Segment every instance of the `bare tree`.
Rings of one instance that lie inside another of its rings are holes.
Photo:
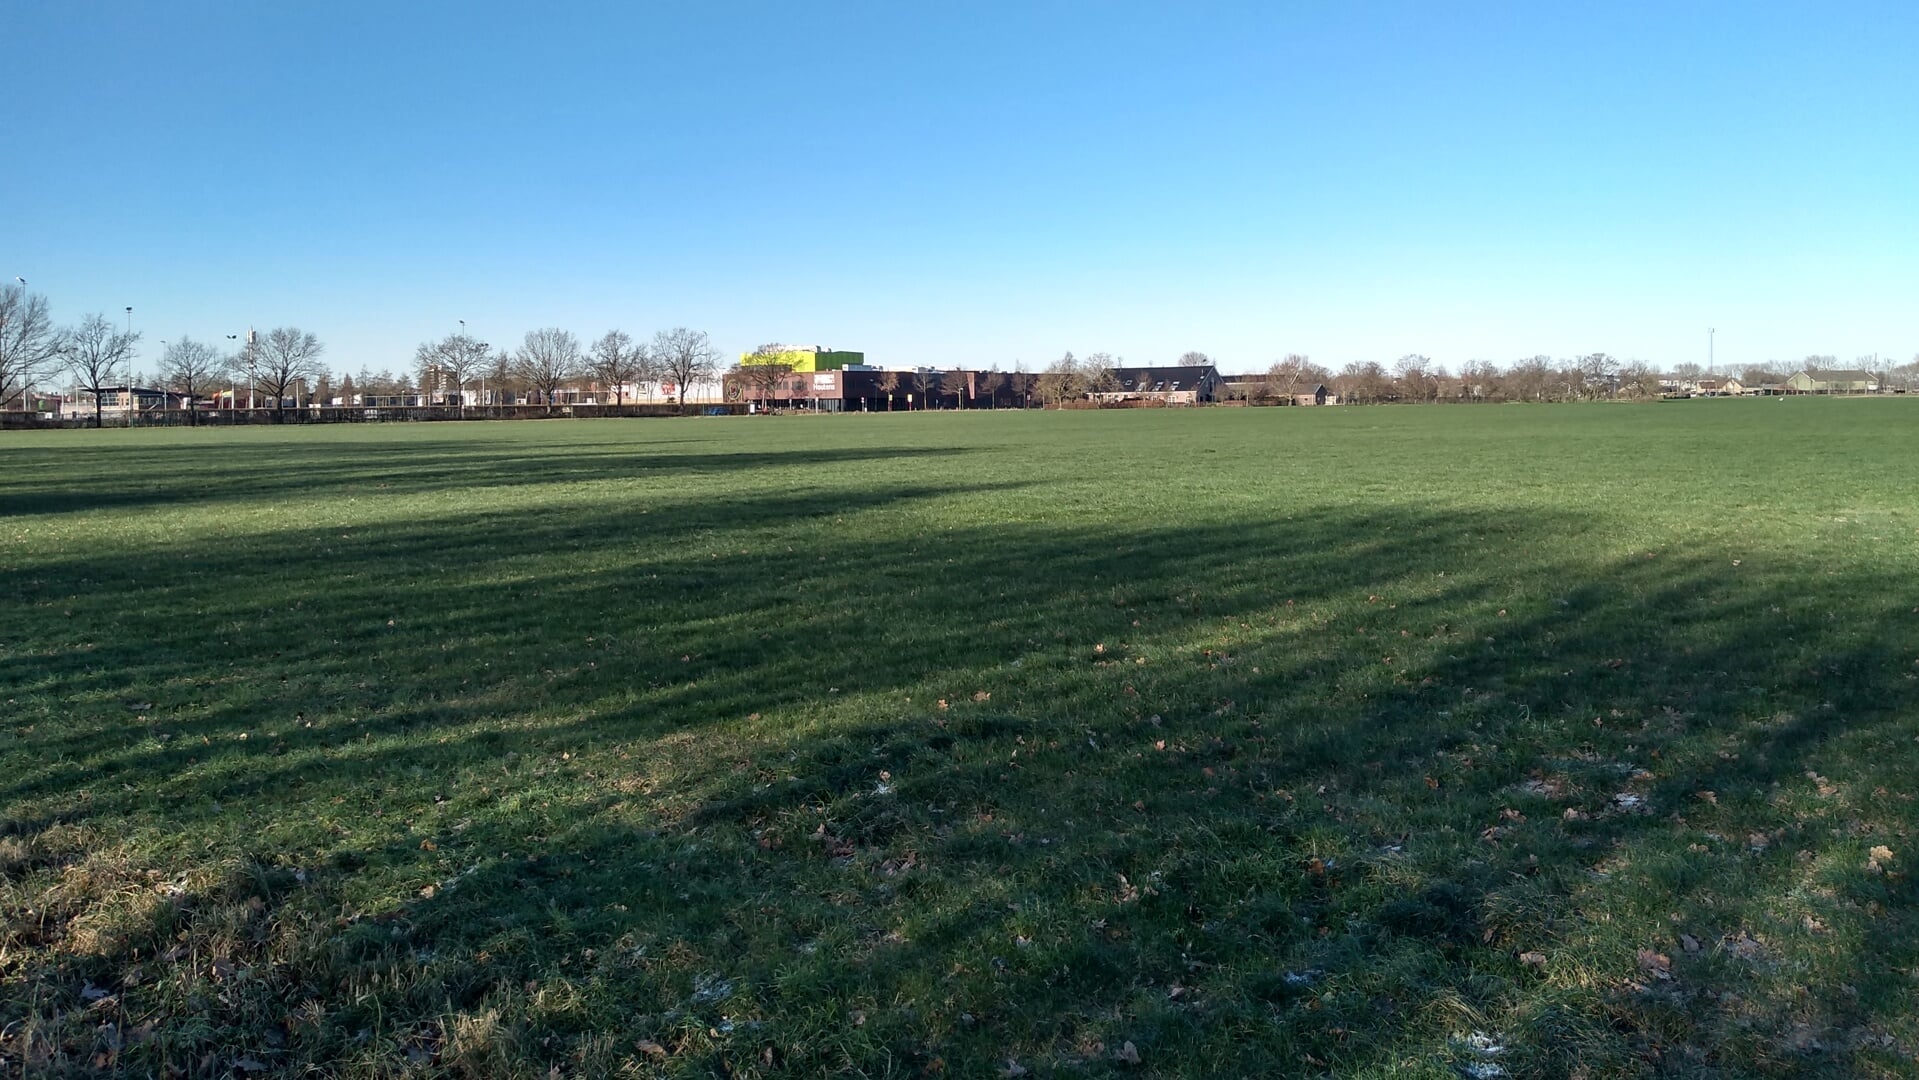
[[[1079,362],[1069,350],[1061,359],[1048,366],[1037,378],[1035,389],[1043,404],[1054,404],[1081,396],[1084,382]]]
[[[571,332],[556,328],[545,328],[527,332],[515,356],[514,373],[533,390],[539,393],[550,412],[556,394],[562,385],[579,376],[582,369],[582,356],[578,340]]]
[[[161,377],[167,389],[181,394],[185,401],[191,424],[197,424],[197,405],[199,396],[218,380],[225,366],[215,346],[184,337],[167,344],[160,365]]]
[[[1419,402],[1426,402],[1436,399],[1438,392],[1438,384],[1431,374],[1432,365],[1429,358],[1420,354],[1407,354],[1395,362],[1395,382],[1400,399]]]
[[[764,404],[775,398],[780,387],[793,370],[793,365],[786,357],[786,351],[779,344],[769,343],[760,346],[742,362],[739,368],[740,378],[754,390],[755,397]]]
[[[1289,404],[1300,393],[1326,383],[1331,380],[1331,374],[1323,367],[1312,362],[1307,356],[1300,354],[1289,354],[1269,367],[1266,380],[1268,392],[1283,399]]]
[[[964,368],[957,366],[942,373],[940,379],[943,390],[953,393],[957,409],[965,410],[970,388],[967,374]]]
[[[1188,351],[1180,356],[1176,362],[1177,366],[1210,366],[1214,363],[1207,354],[1199,351]]]
[[[259,340],[252,350],[252,377],[258,390],[273,402],[275,423],[283,419],[288,396],[296,392],[306,383],[316,379],[323,369],[319,360],[325,349],[316,336],[295,327],[277,327]]]
[[[1660,378],[1657,372],[1641,361],[1634,360],[1624,365],[1618,370],[1618,381],[1621,392],[1631,397],[1640,398],[1657,398],[1660,391]]]
[[[649,359],[646,347],[635,343],[624,331],[610,330],[593,344],[587,366],[593,377],[603,388],[612,387],[616,405],[623,404],[625,387],[640,380],[645,372]]]
[[[416,361],[423,390],[451,385],[458,396],[462,414],[466,406],[465,385],[484,371],[490,346],[463,333],[449,335],[438,341],[421,343],[416,350]]]
[[[1575,362],[1585,394],[1591,396],[1615,393],[1618,382],[1619,365],[1616,360],[1608,354],[1597,352],[1578,357]]]
[[[1377,361],[1351,362],[1342,370],[1337,379],[1341,400],[1359,404],[1386,402],[1393,397],[1394,383],[1389,373]]]
[[[62,345],[61,333],[52,326],[45,297],[27,293],[25,281],[17,278],[16,283],[0,288],[0,409],[28,391],[36,380],[51,375]]]
[[[1121,387],[1115,371],[1116,361],[1111,354],[1097,352],[1088,356],[1081,364],[1079,370],[1082,391],[1095,397],[1100,394],[1117,392]]]
[[[1541,354],[1515,362],[1502,377],[1502,385],[1508,399],[1518,401],[1544,401],[1550,398],[1556,378],[1551,357]]]
[[[674,384],[677,402],[683,410],[688,386],[695,381],[709,379],[715,375],[720,356],[705,332],[682,327],[656,333],[651,351],[662,378]]]
[[[1910,392],[1919,381],[1919,355],[1916,355],[1911,362],[1892,368],[1891,376],[1897,381],[1893,384]]]
[[[1486,401],[1498,398],[1502,392],[1500,373],[1496,365],[1487,360],[1472,360],[1461,369],[1461,399],[1471,401]]]
[[[886,371],[881,373],[877,381],[878,388],[885,394],[887,402],[887,411],[894,411],[895,399],[900,383],[899,373],[895,371]]]
[[[492,383],[502,404],[510,403],[515,391],[523,388],[517,372],[517,364],[513,351],[502,348],[493,350],[482,372],[482,378]]]
[[[1007,387],[1009,380],[1005,373],[993,369],[982,373],[978,376],[975,384],[976,398],[985,398],[988,408],[999,408],[999,399],[1000,392]]]
[[[125,384],[127,376],[121,366],[127,365],[134,345],[140,338],[139,333],[116,329],[115,324],[104,315],[90,314],[63,335],[67,366],[77,389],[94,395],[96,408],[96,427],[103,427],[103,396],[117,383]]]

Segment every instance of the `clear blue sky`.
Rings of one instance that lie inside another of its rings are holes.
[[[1421,352],[1447,364],[1600,350],[1661,365],[1704,360],[1711,325],[1720,362],[1919,353],[1919,4],[1889,3],[897,3],[72,3],[0,0],[0,277],[25,276],[63,321],[131,305],[151,359],[158,340],[292,324],[318,333],[336,370],[406,366],[417,342],[467,326],[494,344],[551,324],[591,337],[609,328],[701,327],[731,353],[771,339],[865,350],[875,363],[1042,365],[1069,349],[1158,363],[1200,348],[1230,370],[1253,370],[1292,350],[1330,365]]]

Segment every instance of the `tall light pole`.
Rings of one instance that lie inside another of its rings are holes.
[[[254,406],[254,386],[255,378],[252,352],[254,341],[254,333],[250,328],[246,335],[244,347],[245,364],[249,373],[249,397],[248,401],[249,419]],[[239,341],[239,335],[235,334],[225,335],[229,341]],[[237,390],[234,395],[234,405],[237,410]],[[234,379],[230,373],[230,390]]]
[[[131,316],[133,309],[130,305],[125,307],[127,328],[126,332],[129,340],[128,352],[123,371],[125,386],[124,402],[126,407],[127,425],[130,429],[134,424],[135,414],[137,410],[137,402],[133,388],[133,362],[131,358]]]
[[[466,334],[466,323],[464,319],[459,319],[460,333],[459,347],[463,361],[467,355],[468,340]],[[466,403],[463,384],[456,387],[456,391],[461,398],[460,410],[463,417],[465,413]]]
[[[24,316],[27,311],[27,278],[13,273],[13,280],[19,283],[19,313]],[[33,371],[27,374],[27,386],[21,387],[21,405],[27,409],[33,409]],[[6,322],[0,319],[0,349],[6,348]]]
[[[163,422],[164,422],[167,399],[167,391],[164,385],[157,385],[164,382],[163,372],[156,369],[156,389],[160,390],[159,402],[157,408]],[[161,354],[160,362],[164,369],[164,357],[169,345],[168,340],[161,339],[159,343]]]
[[[237,397],[236,370],[229,364],[229,420],[237,409]],[[226,340],[237,343],[238,334],[226,334]],[[237,344],[233,347],[237,348]]]
[[[1715,344],[1714,339],[1716,332],[1716,328],[1709,327],[1708,331],[1709,337],[1709,355],[1708,374],[1715,374]]]
[[[22,277],[16,276],[15,280],[19,283],[19,294],[17,308],[23,316],[27,301],[26,292],[27,281]],[[23,410],[31,411],[32,402],[31,393],[31,371],[27,371],[28,378],[22,388]],[[0,319],[0,350],[5,350],[6,342],[4,336],[6,332],[6,319]]]

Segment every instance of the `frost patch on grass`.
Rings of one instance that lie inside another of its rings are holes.
[[[1463,1075],[1481,1080],[1507,1076],[1507,1069],[1489,1059],[1505,1054],[1507,1048],[1499,1037],[1482,1031],[1473,1031],[1468,1035],[1455,1038],[1456,1045],[1476,1059],[1459,1063],[1458,1067]]]

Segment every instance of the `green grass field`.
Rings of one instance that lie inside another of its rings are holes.
[[[0,1075],[417,1076],[1913,1076],[1919,1044],[1919,587],[1919,402],[1799,400],[1616,406],[1004,413],[42,433],[0,435]]]

